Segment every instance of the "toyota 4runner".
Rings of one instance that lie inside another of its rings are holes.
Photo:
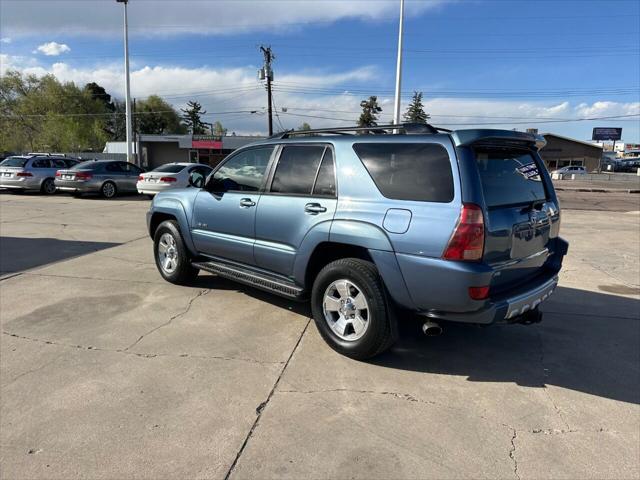
[[[226,158],[206,179],[198,174],[189,180],[193,188],[170,190],[156,196],[147,215],[148,230],[154,241],[155,260],[160,274],[170,283],[187,284],[202,270],[290,298],[310,300],[316,326],[327,343],[338,352],[360,360],[374,356],[391,346],[397,335],[396,310],[402,307],[425,317],[425,325],[448,321],[476,324],[509,323],[533,323],[542,319],[538,306],[553,293],[568,244],[559,237],[560,208],[550,177],[537,151],[544,145],[544,138],[521,132],[482,129],[449,131],[428,125],[405,124],[368,128],[343,128],[283,133],[238,150]]]

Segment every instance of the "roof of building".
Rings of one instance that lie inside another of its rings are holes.
[[[545,133],[541,134],[546,138],[546,137],[551,136],[567,141],[578,143],[595,149],[602,150],[602,147],[588,142],[575,139],[568,137],[563,136],[553,133]]]

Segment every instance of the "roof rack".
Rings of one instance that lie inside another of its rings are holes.
[[[396,124],[382,125],[371,127],[343,127],[319,129],[301,130],[289,130],[277,133],[269,137],[269,139],[285,139],[294,136],[325,134],[351,135],[360,133],[383,134],[395,133],[412,135],[413,134],[435,134],[440,132],[449,133],[451,130],[433,126],[429,124],[413,123]]]

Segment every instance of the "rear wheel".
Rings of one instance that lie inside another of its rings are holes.
[[[312,291],[312,309],[315,322],[320,333],[326,342],[337,352],[356,359],[368,359],[389,348],[395,340],[394,328],[392,328],[392,311],[385,294],[384,286],[375,266],[370,262],[354,258],[348,258],[335,261],[324,267],[315,279]]]
[[[47,178],[42,182],[41,189],[41,193],[48,195],[52,195],[56,193],[56,187],[53,179],[51,178]]]
[[[110,199],[116,196],[117,192],[117,188],[115,184],[113,182],[107,181],[102,185],[101,189],[101,193],[104,198],[109,199]]]
[[[192,281],[198,274],[198,270],[191,265],[191,258],[184,244],[177,222],[172,220],[168,220],[161,223],[156,230],[154,237],[154,255],[157,268],[164,279],[171,283],[180,284],[186,284]]]

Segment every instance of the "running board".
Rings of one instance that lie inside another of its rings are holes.
[[[260,273],[237,264],[232,265],[224,262],[216,261],[204,261],[202,262],[192,262],[192,265],[196,268],[210,272],[229,279],[275,293],[288,298],[297,299],[301,299],[303,295],[304,290],[292,282],[280,277],[272,276],[266,273]]]

